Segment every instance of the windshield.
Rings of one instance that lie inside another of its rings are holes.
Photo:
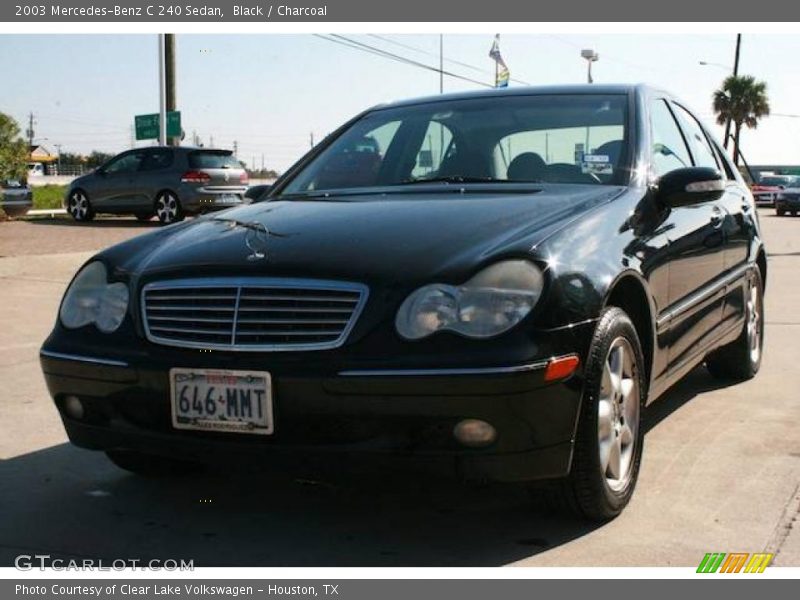
[[[792,183],[792,177],[762,177],[760,182],[759,180],[759,185],[768,185],[773,186],[786,185]]]
[[[300,194],[318,191],[431,183],[557,183],[617,185],[625,181],[627,162],[627,100],[625,95],[564,94],[473,98],[375,110],[358,120],[316,157],[284,187],[281,194]]]

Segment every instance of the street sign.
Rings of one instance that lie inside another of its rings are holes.
[[[135,134],[136,140],[159,139],[159,113],[153,113],[155,114],[135,115]],[[167,129],[166,134],[168,138],[181,136],[181,115],[180,111],[171,111],[167,113]]]

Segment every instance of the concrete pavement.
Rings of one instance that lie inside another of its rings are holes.
[[[775,565],[800,566],[800,540],[795,519],[800,508],[800,399],[797,395],[800,361],[800,219],[778,218],[765,209],[761,217],[770,253],[766,310],[766,349],[761,373],[749,383],[727,386],[715,381],[701,367],[647,411],[648,428],[642,472],[633,502],[620,518],[599,527],[563,516],[531,512],[524,492],[512,487],[469,489],[445,483],[368,472],[361,479],[304,481],[287,474],[246,470],[167,482],[142,480],[115,468],[101,455],[69,446],[38,369],[38,348],[54,322],[61,294],[77,267],[90,256],[97,233],[91,227],[71,230],[68,247],[81,251],[57,254],[6,255],[0,259],[0,315],[0,482],[0,564],[9,565],[17,554],[37,552],[57,556],[119,558],[192,558],[197,565],[230,566],[494,566],[510,564],[530,566],[696,566],[706,552],[776,552]],[[144,231],[132,227],[123,237]]]

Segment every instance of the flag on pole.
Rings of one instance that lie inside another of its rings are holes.
[[[496,35],[489,53],[489,57],[495,61],[496,65],[495,87],[507,87],[509,82],[510,72],[505,62],[502,57],[499,46],[499,41],[500,35],[496,33]]]

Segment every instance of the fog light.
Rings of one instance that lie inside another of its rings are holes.
[[[455,427],[453,433],[456,439],[463,445],[475,447],[488,445],[495,441],[497,433],[494,427],[490,424],[484,421],[475,419],[466,419],[459,422]]]
[[[85,413],[85,409],[83,404],[79,398],[75,396],[67,396],[64,401],[63,407],[66,414],[71,418],[79,420],[84,418]]]

